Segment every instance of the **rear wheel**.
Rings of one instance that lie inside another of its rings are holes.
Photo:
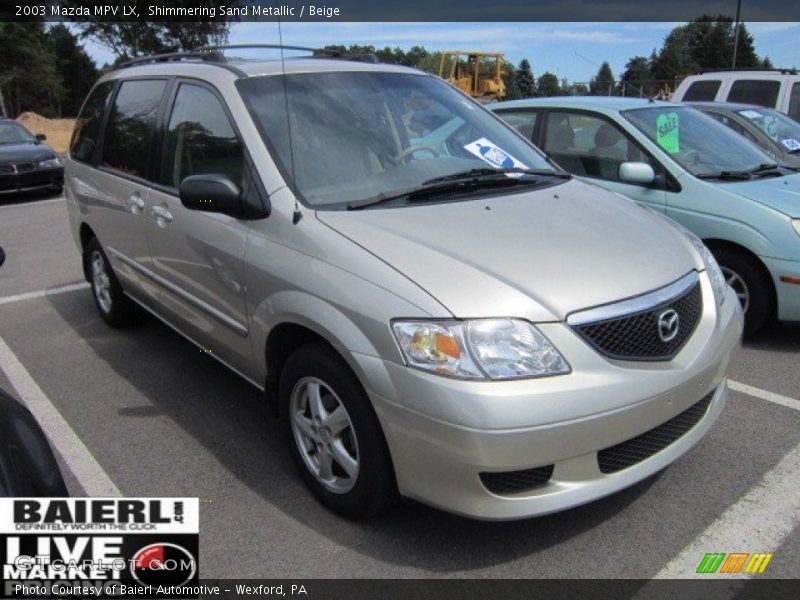
[[[313,343],[297,350],[288,358],[280,378],[281,412],[292,457],[304,480],[316,497],[331,510],[347,517],[369,517],[386,511],[396,499],[396,489],[392,465],[380,425],[363,388],[345,362],[331,348],[321,343]]]
[[[91,286],[94,301],[101,316],[106,323],[113,327],[121,327],[130,323],[134,315],[134,306],[124,293],[121,285],[116,277],[106,256],[97,238],[92,238],[86,246],[84,257],[84,266]]]
[[[713,251],[728,284],[733,288],[745,314],[745,334],[752,334],[763,328],[773,314],[774,306],[772,281],[765,269],[758,261],[739,249],[723,247]]]

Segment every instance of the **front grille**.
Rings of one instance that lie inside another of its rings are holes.
[[[18,173],[24,173],[32,171],[35,169],[35,163],[24,163],[20,164],[16,165]]]
[[[531,490],[548,482],[552,476],[554,465],[549,465],[525,470],[502,472],[488,472],[480,473],[480,478],[484,486],[491,492],[500,495],[517,493]]]
[[[13,164],[4,164],[0,166],[0,174],[12,174],[16,172]]]
[[[695,426],[706,413],[714,394],[712,391],[705,397],[675,417],[659,426],[631,439],[598,452],[597,458],[600,471],[605,474],[614,473],[634,465],[648,458],[672,444]]]
[[[577,325],[573,327],[579,335],[600,353],[611,358],[624,360],[647,361],[669,360],[674,357],[688,339],[699,321],[702,310],[702,296],[699,282],[679,296],[643,311],[606,320]],[[678,314],[679,324],[677,335],[669,341],[663,341],[659,334],[659,318],[670,308]]]

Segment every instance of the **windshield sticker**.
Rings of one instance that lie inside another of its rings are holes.
[[[781,143],[788,151],[792,152],[796,151],[800,151],[800,142],[795,138],[785,138],[781,140]]]
[[[676,154],[680,152],[679,139],[679,117],[677,113],[672,112],[659,115],[656,122],[657,136],[657,143],[666,151],[671,154]]]
[[[463,146],[464,149],[496,168],[501,169],[509,169],[513,168],[528,169],[526,165],[515,158],[487,139],[481,138]]]
[[[753,110],[745,110],[740,112],[739,114],[749,119],[758,119],[762,117],[761,113],[757,111]]]

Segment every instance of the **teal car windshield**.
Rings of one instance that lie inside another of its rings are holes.
[[[719,173],[736,173],[754,170],[763,165],[774,163],[774,159],[732,130],[696,109],[669,105],[622,111],[622,115],[687,171],[697,176]]]
[[[555,167],[529,144],[495,117],[438,78],[407,73],[338,71],[254,77],[240,80],[237,86],[274,158],[303,200],[313,207],[330,207],[398,194],[440,179],[477,170],[510,169],[555,172]]]
[[[750,108],[737,111],[739,115],[745,118],[754,124],[766,134],[775,142],[781,145],[785,151],[792,153],[800,152],[800,123],[775,110],[756,108]]]

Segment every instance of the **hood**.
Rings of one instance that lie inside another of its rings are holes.
[[[686,237],[658,216],[615,194],[574,180],[554,187],[489,198],[388,209],[367,209],[359,211],[318,211],[317,218],[388,263],[427,291],[458,318],[511,316],[538,321],[562,320],[573,311],[638,295],[669,284],[698,266],[698,259]]]
[[[0,145],[0,164],[12,163],[16,164],[19,163],[34,162],[49,159],[56,156],[55,152],[48,146],[44,144],[35,144],[28,143],[24,144],[8,144]]]
[[[769,177],[747,181],[725,184],[723,188],[772,208],[791,217],[800,217],[800,174],[793,174],[782,177]]]

